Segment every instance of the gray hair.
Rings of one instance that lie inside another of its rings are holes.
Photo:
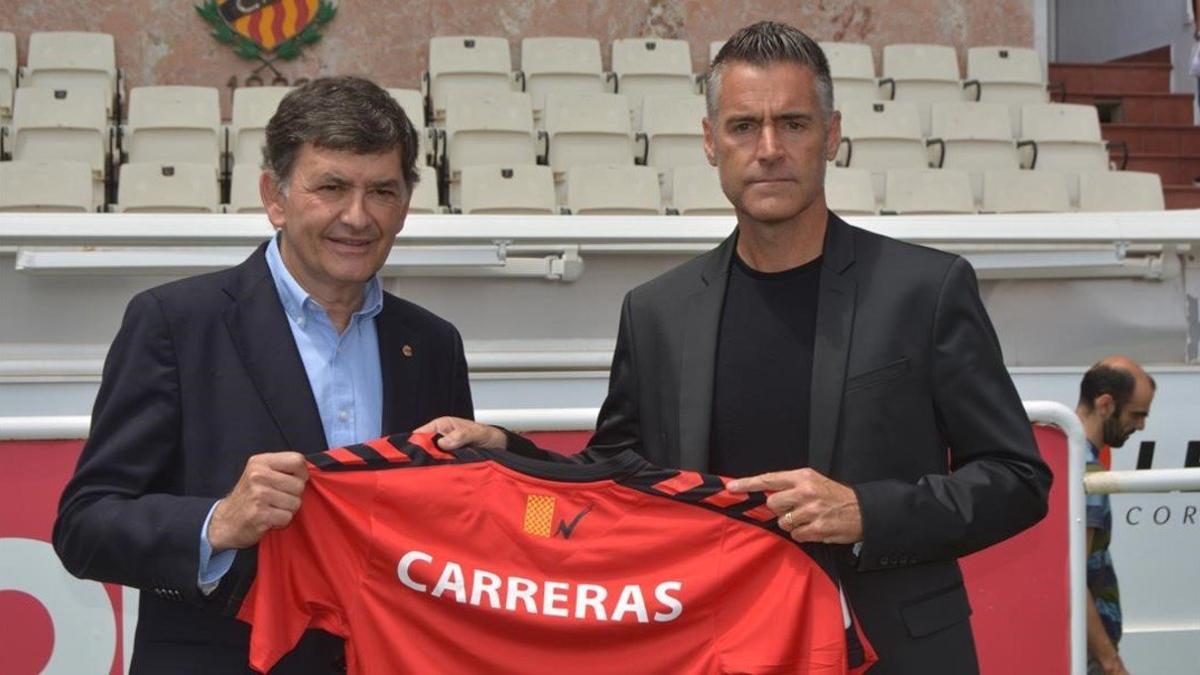
[[[300,149],[308,142],[320,148],[364,154],[375,154],[399,149],[403,178],[410,193],[418,178],[416,164],[418,141],[414,126],[397,101],[382,88],[370,81],[359,77],[339,76],[315,79],[289,92],[282,100],[267,126],[263,157],[264,169],[270,171],[280,189],[286,191]]]
[[[817,42],[800,30],[780,22],[762,21],[741,29],[726,42],[712,61],[706,81],[706,99],[707,113],[710,121],[715,122],[717,113],[717,98],[725,65],[731,62],[740,62],[762,67],[781,62],[793,63],[809,67],[815,74],[818,99],[825,121],[833,114],[833,87],[827,58]]]

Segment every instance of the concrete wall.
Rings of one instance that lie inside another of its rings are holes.
[[[607,67],[608,45],[614,38],[650,35],[690,40],[695,70],[703,70],[710,41],[722,40],[742,25],[768,18],[799,25],[820,40],[866,41],[877,49],[894,42],[930,42],[964,47],[993,44],[1033,46],[1033,0],[825,0],[819,3],[790,0],[619,0],[599,3],[592,0],[405,0],[347,0],[339,4],[337,17],[325,27],[323,40],[294,62],[278,66],[287,78],[339,73],[367,74],[387,86],[416,87],[426,65],[428,37],[439,35],[478,34],[506,36],[512,45],[515,66],[522,37],[548,35],[597,37],[601,42]],[[28,33],[41,30],[79,30],[111,32],[117,36],[118,61],[132,86],[155,84],[196,84],[220,87],[227,99],[226,85],[232,75],[242,80],[252,67],[208,35],[209,28],[192,7],[202,1],[132,0],[111,3],[86,0],[0,0],[0,29],[17,33],[20,62],[24,62]]]

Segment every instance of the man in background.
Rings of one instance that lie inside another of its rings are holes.
[[[1132,433],[1144,429],[1156,388],[1155,380],[1132,360],[1123,356],[1110,356],[1095,364],[1083,377],[1076,412],[1083,426],[1088,443],[1087,472],[1108,470],[1100,461],[1100,452],[1104,447],[1121,448]],[[1087,617],[1088,675],[1128,675],[1117,647],[1123,630],[1118,584],[1109,548],[1112,534],[1112,515],[1109,495],[1087,495],[1087,578],[1088,596]]]
[[[307,477],[303,455],[409,429],[434,415],[473,416],[462,340],[452,325],[420,307],[384,292],[377,276],[403,226],[416,177],[417,135],[402,109],[382,88],[357,77],[318,78],[286,95],[268,125],[260,190],[268,218],[278,233],[237,267],[152,288],[132,298],[107,358],[87,440],[74,475],[61,498],[52,541],[67,570],[78,576],[141,589],[131,673],[247,673],[249,628],[231,617],[254,575],[255,545],[267,530],[286,526],[300,505]],[[343,641],[321,631],[309,631],[273,672],[322,674],[344,671]]]

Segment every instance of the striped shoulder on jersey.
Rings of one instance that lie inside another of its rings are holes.
[[[473,463],[485,460],[479,453],[469,448],[452,451],[445,451],[438,447],[436,441],[441,436],[432,434],[412,434],[402,433],[309,455],[305,458],[322,471],[345,471],[400,468]]]
[[[766,505],[766,496],[763,492],[745,493],[735,493],[727,489],[727,479],[717,475],[681,470],[655,468],[642,471],[621,481],[622,484],[648,494],[664,497],[702,507],[764,528],[788,538],[788,534],[777,526],[777,517]]]

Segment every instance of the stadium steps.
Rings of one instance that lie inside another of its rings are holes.
[[[1096,105],[1102,122],[1102,135],[1108,141],[1124,141],[1128,146],[1128,170],[1156,172],[1162,178],[1167,209],[1200,208],[1200,188],[1195,183],[1200,177],[1200,126],[1193,125],[1193,95],[1170,93],[1171,68],[1169,48],[1160,48],[1111,62],[1095,64],[1056,63],[1049,66],[1049,81],[1063,85],[1056,94],[1067,102]],[[1123,153],[1113,152],[1112,159],[1118,161]]]

